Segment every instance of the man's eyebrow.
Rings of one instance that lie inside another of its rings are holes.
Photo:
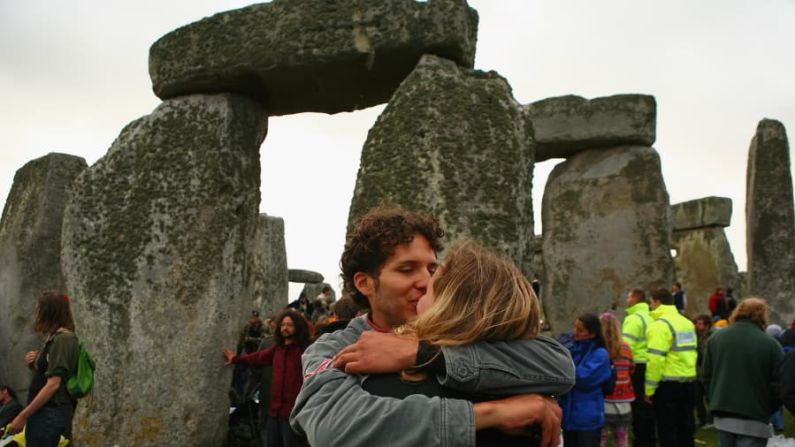
[[[405,259],[407,260],[402,260],[398,262],[397,262],[396,266],[414,266],[422,263],[421,261],[414,259]],[[438,267],[438,262],[434,262],[427,265],[434,267]]]

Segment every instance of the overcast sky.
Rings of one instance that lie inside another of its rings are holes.
[[[576,94],[590,98],[621,93],[654,94],[658,103],[657,148],[661,156],[664,176],[672,204],[712,195],[732,198],[735,213],[727,232],[740,270],[746,266],[744,212],[747,151],[758,121],[767,117],[783,122],[792,138],[795,114],[795,0],[717,1],[469,0],[480,16],[476,68],[497,71],[509,80],[517,100],[523,104],[553,96]],[[161,101],[153,95],[147,69],[148,47],[163,34],[208,15],[242,6],[251,2],[198,0],[161,2],[149,0],[85,1],[0,0],[0,199],[4,204],[16,170],[27,162],[53,151],[79,155],[91,165],[104,155],[125,124],[151,112]],[[361,150],[367,132],[384,106],[337,115],[303,114],[271,119],[262,151],[262,212],[285,218],[289,267],[319,271],[338,289],[338,263]],[[544,183],[556,160],[536,165],[534,187],[536,233],[541,233],[539,211]],[[291,286],[291,300],[299,291]]]

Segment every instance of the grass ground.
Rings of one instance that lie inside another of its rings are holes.
[[[716,447],[718,446],[717,437],[717,431],[713,428],[702,428],[697,431],[696,436],[696,446]],[[784,408],[784,431],[783,435],[789,438],[795,438],[795,418]]]
[[[695,436],[695,443],[697,447],[718,447],[717,432],[714,428],[703,428],[698,430]],[[783,435],[789,438],[795,438],[795,418],[784,408],[784,431]],[[608,443],[608,447],[612,447],[612,441]]]

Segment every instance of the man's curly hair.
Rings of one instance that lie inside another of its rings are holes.
[[[367,273],[377,278],[385,262],[395,251],[396,247],[411,243],[417,233],[426,238],[433,250],[437,253],[443,249],[441,239],[444,234],[435,218],[410,211],[390,203],[382,203],[362,216],[348,235],[340,263],[344,288],[361,308],[369,308],[368,299],[356,289],[352,278],[358,272]]]

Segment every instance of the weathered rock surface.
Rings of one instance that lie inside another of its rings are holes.
[[[552,158],[566,158],[586,149],[609,148],[621,145],[634,145],[651,146],[656,138],[656,102],[654,96],[635,94],[623,94],[588,100],[578,96],[570,95],[545,99],[525,106],[525,112],[534,129],[536,144],[536,161],[540,162]]]
[[[333,113],[364,108],[386,102],[423,54],[434,54],[453,60],[465,67],[473,67],[477,29],[477,13],[463,0],[431,0],[424,2],[409,0],[358,1],[328,0],[277,0],[217,14],[178,29],[160,38],[150,49],[149,68],[155,94],[163,99],[193,93],[239,92],[263,101],[271,115],[311,112]]]
[[[790,324],[793,316],[793,292],[795,288],[795,212],[793,208],[793,186],[790,167],[790,152],[785,128],[779,121],[764,119],[759,124],[750,146],[747,170],[746,231],[748,282],[749,294],[767,299],[773,309],[771,316],[776,323]]]
[[[63,264],[68,288],[73,296],[79,333],[86,339],[100,370],[91,405],[79,405],[74,425],[77,443],[87,446],[132,445],[140,446],[179,445],[219,446],[224,443],[228,417],[228,391],[232,373],[218,353],[221,345],[235,346],[240,315],[247,315],[253,300],[249,265],[257,231],[260,175],[259,148],[266,134],[267,115],[258,103],[238,95],[193,95],[165,101],[152,112],[125,127],[106,155],[83,174],[75,184],[73,199],[65,211],[63,235]]]
[[[674,259],[677,280],[682,283],[687,297],[686,314],[693,316],[703,313],[709,314],[708,303],[708,298],[718,287],[739,289],[738,269],[724,230],[721,226],[713,226],[672,232],[672,245],[678,253]],[[737,299],[741,296],[734,294]]]
[[[253,263],[252,274],[254,283],[253,288],[254,308],[260,310],[262,316],[276,315],[288,302],[288,275],[285,240],[284,222],[282,218],[262,214],[259,218],[255,240],[258,247],[253,250]]]
[[[678,231],[692,229],[712,227],[727,227],[731,224],[732,206],[732,202],[730,198],[717,197],[712,196],[671,205],[671,210],[673,221],[673,230]]]
[[[307,270],[299,269],[289,269],[288,274],[289,282],[304,283],[322,283],[324,279],[323,275],[317,272]]]
[[[651,147],[623,146],[614,148],[585,151],[556,166],[548,178],[542,202],[544,279],[542,287],[546,314],[556,334],[569,330],[578,316],[587,312],[602,312],[614,306],[624,308],[627,289],[634,287],[669,287],[673,276],[673,264],[670,254],[670,236],[669,199],[661,172],[659,154]]]
[[[43,340],[33,331],[32,324],[37,297],[45,290],[66,290],[61,265],[61,231],[65,204],[70,199],[73,181],[87,166],[84,159],[70,155],[53,153],[31,161],[17,171],[0,222],[0,341],[0,382],[13,388],[24,404],[27,398],[27,392],[31,379],[30,371],[24,363],[25,352],[39,349]]]
[[[737,287],[734,297],[739,298],[750,296],[748,292],[747,277],[748,276],[746,271],[742,271],[738,273]]]
[[[543,277],[543,244],[541,235],[537,235],[533,237],[532,250],[532,256],[530,266],[531,273],[530,280],[535,274],[539,279]]]
[[[369,209],[384,200],[437,216],[447,234],[446,246],[460,238],[474,238],[512,258],[522,270],[528,273],[532,252],[533,226],[531,194],[533,162],[532,129],[522,115],[522,108],[513,98],[509,84],[496,73],[462,69],[452,62],[433,56],[424,56],[416,68],[401,85],[370,131],[362,152],[361,162],[349,215],[349,225]]]

